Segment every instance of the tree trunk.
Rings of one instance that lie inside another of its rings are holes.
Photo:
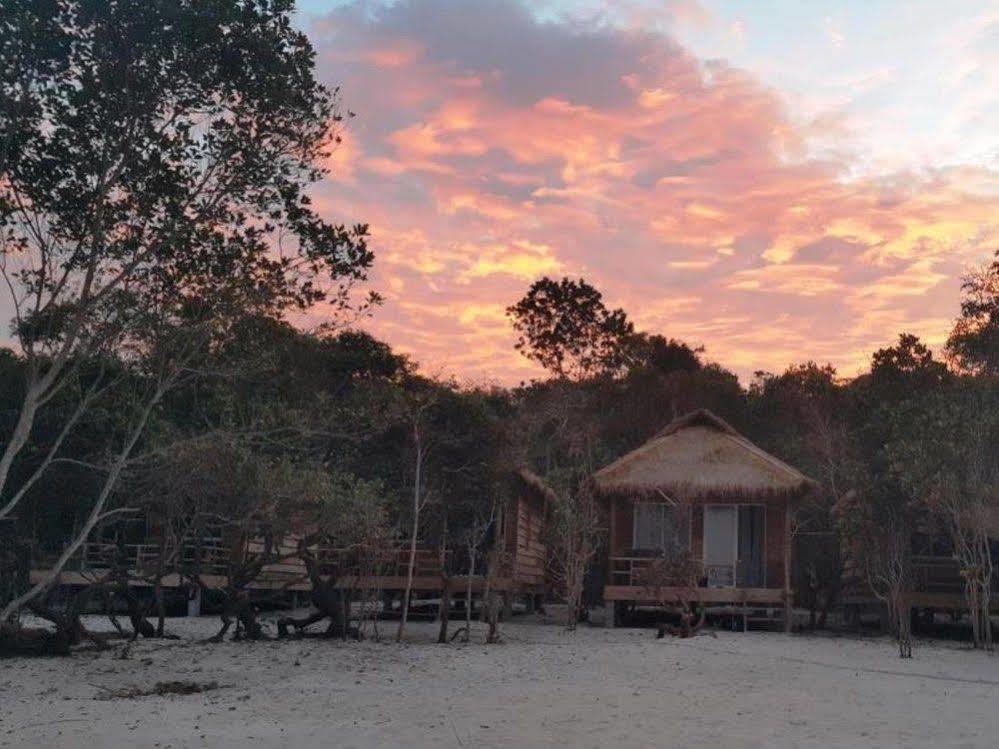
[[[438,643],[442,644],[446,644],[448,640],[448,636],[449,618],[451,602],[451,590],[450,577],[445,575],[443,582],[440,609],[440,627],[438,637]]]
[[[31,432],[37,408],[38,393],[33,385],[29,385],[23,401],[18,420],[0,458],[0,495],[5,494],[6,485],[10,470],[16,457],[26,444]],[[13,511],[17,503],[17,496],[0,509],[0,519],[4,518]]]
[[[163,638],[165,631],[165,605],[162,578],[159,578],[154,589],[154,595],[157,614],[157,620],[156,631],[157,637]]]
[[[414,483],[413,508],[413,517],[409,549],[409,554],[407,570],[407,579],[402,602],[402,609],[400,621],[396,636],[397,643],[402,640],[408,616],[415,564],[421,505],[421,475],[423,454],[419,427],[414,424],[414,443],[416,447],[416,459]]]
[[[51,569],[44,575],[42,579],[26,592],[8,603],[0,613],[0,622],[7,622],[26,605],[44,594],[56,581],[68,562],[85,542],[96,525],[105,517],[104,508],[135,446],[144,430],[153,409],[167,391],[162,382],[145,405],[122,449],[116,457],[85,523],[73,540],[65,549]]]
[[[465,618],[466,621],[464,641],[469,644],[470,638],[472,615],[473,593],[472,593],[476,556],[476,547],[473,545],[470,549],[468,573],[466,583]]]

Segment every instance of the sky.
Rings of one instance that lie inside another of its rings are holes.
[[[337,2],[305,1],[297,19],[316,45],[321,78],[340,87],[345,108],[355,113],[316,196],[327,218],[371,223],[377,266],[371,283],[387,301],[364,326],[433,371],[468,381],[509,384],[540,374],[513,349],[514,335],[504,312],[540,275],[583,277],[601,289],[608,305],[623,307],[640,329],[684,339],[747,380],[756,370],[781,371],[795,361],[830,362],[846,377],[864,370],[872,352],[909,330],[939,349],[958,311],[960,275],[999,245],[999,7],[994,3],[683,0],[598,3],[593,0]]]
[[[584,277],[602,291],[608,305],[623,307],[639,328],[705,346],[707,355],[747,379],[757,370],[780,371],[796,361],[830,362],[846,377],[864,370],[872,352],[909,330],[939,349],[958,311],[960,275],[999,246],[999,4],[983,2],[793,2],[789,0],[464,1],[330,2],[303,0],[297,21],[314,42],[321,79],[340,88],[344,108],[355,113],[316,193],[317,204],[329,220],[370,223],[377,262],[371,284],[387,301],[364,326],[432,371],[472,382],[512,384],[540,373],[513,349],[514,335],[504,312],[541,275]],[[320,308],[304,324],[324,318]]]

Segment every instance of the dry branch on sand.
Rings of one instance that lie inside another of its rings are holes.
[[[151,696],[178,695],[190,695],[219,689],[223,687],[216,680],[202,683],[191,681],[177,680],[157,682],[153,687],[145,687],[137,686],[113,690],[103,687],[99,687],[100,693],[95,699],[101,700],[130,699]]]

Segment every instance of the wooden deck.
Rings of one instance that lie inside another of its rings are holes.
[[[359,579],[346,576],[337,580],[336,587],[346,589],[403,590],[406,585],[406,576],[381,576]],[[271,576],[259,578],[248,586],[251,590],[290,591],[309,591],[312,585],[303,575],[290,578]],[[81,587],[94,584],[102,575],[95,571],[63,571],[55,584]],[[413,591],[430,592],[442,592],[443,580],[437,577],[414,577],[412,587]],[[452,593],[460,595],[468,589],[468,576],[452,576],[450,580]],[[493,580],[492,589],[501,592],[507,592],[517,588],[512,578],[504,577]],[[164,576],[162,583],[164,588],[178,588],[186,583],[179,575],[172,573]],[[209,588],[223,588],[227,578],[217,575],[202,575],[202,579]],[[471,582],[472,593],[481,593],[485,586],[484,576],[473,576]],[[30,570],[29,578],[32,584],[39,582],[49,571],[42,569]],[[152,587],[152,582],[136,578],[129,581],[129,585],[136,587]]]
[[[928,608],[946,610],[968,609],[960,563],[951,557],[919,555],[914,555],[912,560],[914,589],[908,593],[911,606],[918,608]],[[846,606],[863,606],[880,605],[880,601],[861,579],[853,577],[847,585],[840,599],[840,604]],[[994,576],[990,610],[999,614],[999,576]],[[848,566],[845,574],[850,575],[852,571]]]
[[[128,572],[129,584],[134,587],[151,587],[159,552],[156,544],[132,544],[120,545],[92,542],[84,545],[80,553],[58,577],[56,585],[85,586],[95,583],[107,574],[115,564],[123,565]],[[375,559],[379,574],[360,578],[346,573],[334,582],[337,588],[400,591],[406,588],[409,556],[409,548],[394,547],[375,551],[368,557]],[[288,557],[265,567],[258,577],[247,586],[252,590],[285,591],[308,591],[312,587],[303,563],[296,557]],[[412,585],[413,591],[441,593],[446,583],[441,573],[443,559],[438,549],[417,548]],[[226,550],[218,543],[199,544],[200,578],[210,588],[224,587],[226,583]],[[315,550],[321,566],[331,574],[338,569],[350,569],[352,560],[359,554],[357,549],[320,548]],[[492,583],[492,588],[501,593],[531,588],[515,577],[509,564]],[[469,589],[469,577],[465,575],[452,575],[449,582],[453,594],[460,596]],[[161,579],[164,588],[177,588],[186,584],[185,576],[170,572]],[[471,592],[478,594],[483,593],[486,583],[484,575],[472,575]],[[49,573],[42,564],[30,570],[29,580],[35,584]]]
[[[610,560],[611,578],[604,588],[603,596],[606,601],[628,601],[645,603],[675,600],[679,599],[714,604],[742,604],[783,605],[786,592],[781,588],[755,588],[720,585],[692,587],[649,586],[642,577],[657,558],[649,556],[613,556]],[[721,575],[712,574],[713,570],[705,565],[704,570],[704,579],[724,579]]]
[[[642,586],[621,586],[611,585],[604,587],[603,595],[606,601],[629,601],[647,603],[656,603],[678,599],[711,604],[743,604],[782,605],[784,601],[784,589],[770,588],[704,587],[692,588],[681,588],[661,587],[654,589]]]

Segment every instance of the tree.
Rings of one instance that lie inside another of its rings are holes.
[[[887,605],[891,630],[897,641],[901,658],[912,658],[911,629],[911,605],[908,597],[912,586],[911,538],[921,519],[921,506],[904,495],[890,490],[884,483],[870,482],[859,490],[850,490],[839,499],[834,510],[841,534],[847,544],[847,552],[856,573],[867,583],[871,591]]]
[[[843,566],[832,508],[836,500],[854,483],[859,469],[850,419],[848,393],[833,367],[808,363],[791,366],[780,375],[758,372],[748,391],[750,433],[756,442],[821,483],[823,490],[810,492],[795,510],[791,532],[796,562],[794,587],[799,604],[809,608],[811,627],[824,627],[829,612],[836,604],[841,586]]]
[[[321,162],[337,139],[338,97],[314,78],[314,52],[306,37],[292,26],[292,0],[210,0],[193,4],[176,0],[118,0],[108,3],[11,1],[0,6],[0,68],[7,72],[0,81],[0,271],[15,311],[13,330],[26,363],[18,417],[0,452],[0,518],[9,515],[24,497],[23,487],[10,486],[11,470],[28,441],[40,412],[74,383],[82,368],[95,357],[113,355],[129,359],[148,385],[111,460],[82,531],[66,551],[72,554],[104,515],[104,507],[156,407],[226,333],[233,318],[248,311],[269,316],[325,300],[337,311],[351,307],[353,285],[364,278],[373,258],[365,243],[366,226],[329,225],[314,212],[305,189],[322,176]],[[69,432],[90,403],[85,388],[75,408],[63,427]],[[39,596],[69,558],[66,554],[28,597]],[[28,599],[21,597],[0,611],[3,626]],[[54,457],[64,441],[58,437],[47,449]]]
[[[499,531],[504,504],[509,491],[509,477],[517,461],[511,454],[515,447],[511,426],[512,406],[506,393],[495,389],[458,390],[450,388],[443,391],[429,425],[433,434],[434,447],[425,466],[427,479],[436,480],[438,500],[433,503],[426,527],[435,538],[440,554],[442,582],[441,625],[438,642],[446,643],[453,575],[466,573],[465,603],[466,625],[463,638],[469,642],[473,579],[485,559],[487,581],[501,576],[501,569],[506,562],[505,550],[498,550],[503,540]],[[499,637],[496,622],[492,624],[493,638]],[[492,596],[484,596],[488,605]]]
[[[222,596],[222,627],[213,640],[220,641],[235,622],[237,638],[258,639],[262,634],[249,593],[250,587],[268,565],[290,558],[296,551],[286,543],[306,511],[316,504],[316,493],[325,487],[322,474],[310,465],[256,450],[240,435],[222,430],[170,443],[145,470],[144,482],[155,487],[144,508],[153,524],[170,526],[166,534],[172,547],[173,567],[179,575],[203,591],[214,590]]]
[[[706,618],[706,609],[701,605],[698,580],[703,573],[703,565],[686,549],[664,549],[659,557],[651,559],[645,567],[638,571],[637,579],[664,611],[676,611],[679,621],[675,626],[667,623],[659,624],[658,638],[663,638],[667,633],[675,637],[686,638],[694,636],[704,625]],[[681,512],[689,512],[689,506],[678,507]]]
[[[955,557],[960,561],[971,619],[974,646],[993,649],[990,613],[994,562],[989,535],[990,521],[999,508],[999,387],[988,381],[977,382],[963,378],[950,388],[929,398],[911,404],[897,415],[896,437],[889,446],[893,471],[914,496],[919,498],[950,532]]]
[[[695,372],[704,366],[700,356],[704,351],[703,347],[693,348],[684,342],[658,334],[651,334],[640,332],[634,334],[628,344],[629,369],[649,369],[664,374],[675,372]]]
[[[401,639],[407,619],[418,546],[420,541],[438,547],[445,598],[450,594],[449,579],[452,542],[496,500],[500,474],[505,464],[506,437],[501,426],[502,416],[510,408],[504,396],[487,390],[459,390],[455,384],[413,376],[401,382],[396,405],[400,427],[408,432],[402,452],[412,463],[412,472],[402,483],[411,498],[399,516],[409,525],[408,540],[407,580],[403,595],[403,608],[397,638]],[[392,457],[398,462],[398,450]]]
[[[429,422],[439,401],[440,392],[435,383],[421,381],[403,395],[403,418],[410,431],[413,466],[412,489],[406,582],[403,594],[401,616],[396,635],[397,643],[402,640],[408,618],[421,526],[421,517],[424,509],[433,496],[428,490],[425,472],[425,461],[433,445],[429,430]]]
[[[923,393],[935,389],[948,380],[949,373],[945,364],[934,359],[933,352],[914,335],[909,333],[901,333],[897,345],[880,349],[873,353],[870,374],[871,385],[885,404],[896,403],[909,397],[913,394]]]
[[[0,268],[15,311],[14,331],[28,365],[20,415],[0,457],[0,492],[6,492],[10,467],[27,440],[37,414],[95,351],[111,351],[133,330],[143,311],[184,300],[217,299],[239,284],[245,301],[264,311],[311,304],[325,298],[341,303],[348,289],[336,283],[328,293],[316,278],[326,275],[340,282],[360,279],[371,262],[363,228],[328,225],[313,212],[304,188],[323,174],[318,165],[336,135],[337,98],[313,77],[314,53],[306,38],[291,26],[292,3],[220,0],[188,5],[177,0],[43,3],[15,0],[0,9],[0,67],[9,72],[0,83]]]
[[[551,506],[546,528],[551,567],[562,588],[567,605],[566,630],[574,631],[583,614],[583,591],[586,572],[599,549],[600,537],[600,514],[593,483],[589,476],[578,476],[570,472],[559,477],[548,476],[559,499]]]
[[[366,609],[373,594],[369,581],[379,573],[384,551],[391,544],[391,530],[387,518],[387,501],[382,484],[343,474],[331,475],[325,470],[319,469],[299,478],[312,497],[308,507],[303,509],[302,527],[311,529],[297,540],[298,556],[305,566],[310,584],[310,598],[315,610],[303,618],[284,617],[278,621],[279,634],[285,635],[290,625],[300,632],[318,621],[329,619],[326,636],[360,636]],[[361,592],[362,619],[355,628],[350,625],[353,592]],[[344,585],[350,581],[354,583],[345,589]]]
[[[927,517],[926,507],[894,473],[888,447],[897,436],[896,429],[909,427],[896,416],[915,402],[929,398],[943,389],[952,377],[945,365],[935,360],[931,351],[913,334],[901,334],[895,346],[881,349],[873,354],[870,374],[851,382],[848,408],[854,419],[854,451],[857,461],[850,489],[838,497],[834,512],[835,521],[844,540],[848,560],[859,575],[888,607],[889,621],[898,642],[901,657],[911,657],[910,593],[913,583],[911,538]]]
[[[964,295],[961,304],[961,313],[947,342],[947,350],[953,361],[965,371],[999,376],[999,250],[996,250],[993,261],[970,271],[963,279],[962,288]]]
[[[619,372],[627,360],[626,345],[635,330],[622,309],[606,309],[599,291],[582,279],[576,281],[565,278],[558,282],[546,277],[535,282],[524,297],[506,310],[519,337],[514,347],[529,359],[536,362],[557,377],[578,380],[601,374]]]

